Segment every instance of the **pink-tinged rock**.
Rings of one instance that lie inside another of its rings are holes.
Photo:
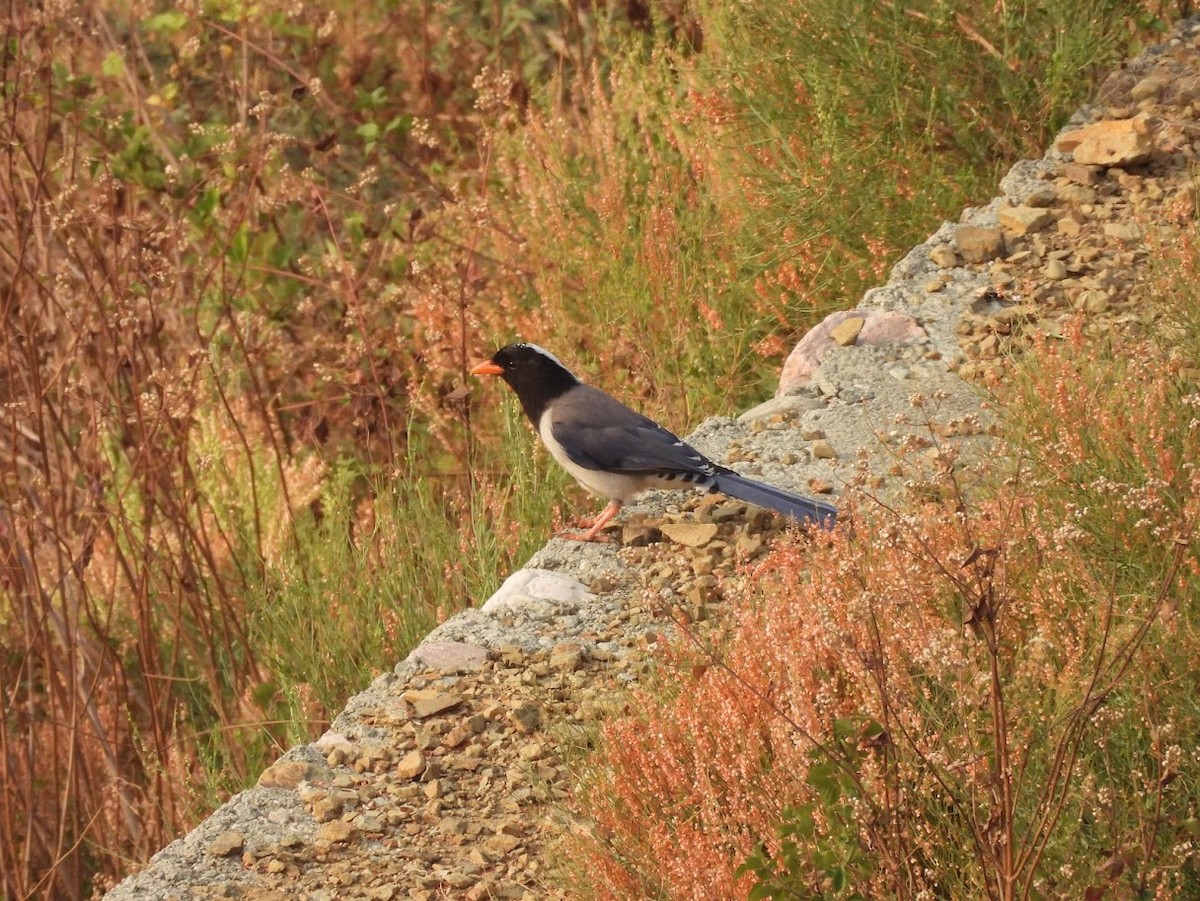
[[[1145,162],[1149,158],[1153,145],[1150,125],[1145,116],[1139,116],[1131,119],[1103,120],[1067,133],[1059,137],[1055,143],[1056,148],[1063,152],[1072,152],[1076,164],[1123,167]]]
[[[824,355],[838,344],[833,335],[833,330],[848,320],[861,318],[863,323],[854,343],[858,345],[880,345],[892,343],[910,343],[926,337],[926,332],[913,317],[894,311],[875,311],[847,310],[831,314],[803,337],[790,354],[783,367],[776,396],[781,396],[810,382]]]

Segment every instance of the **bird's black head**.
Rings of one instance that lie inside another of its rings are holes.
[[[500,376],[514,390],[525,412],[536,427],[547,406],[572,387],[579,384],[579,380],[551,353],[538,345],[525,343],[515,343],[506,346],[497,351],[490,360],[473,368],[471,374]]]

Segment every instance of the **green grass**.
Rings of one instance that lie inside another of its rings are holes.
[[[486,599],[504,577],[543,544],[556,511],[546,485],[546,463],[531,452],[531,436],[518,426],[507,430],[504,479],[485,473],[477,477],[469,493],[453,482],[420,476],[414,460],[407,472],[366,474],[355,462],[340,462],[323,482],[318,506],[301,517],[293,540],[248,597],[248,631],[293,713],[288,742],[312,740],[321,725],[311,720],[313,710],[336,712],[350,694],[407,654],[440,620]],[[300,694],[307,698],[307,711],[295,703]]]

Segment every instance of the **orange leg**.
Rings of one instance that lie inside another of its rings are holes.
[[[558,536],[568,540],[590,541],[597,540],[600,530],[615,517],[622,507],[622,501],[612,500],[595,519],[588,530],[583,533],[565,532]]]

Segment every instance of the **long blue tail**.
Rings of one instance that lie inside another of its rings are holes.
[[[712,478],[711,488],[731,497],[774,510],[803,524],[814,522],[823,529],[832,530],[837,522],[838,510],[831,505],[811,498],[793,494],[767,484],[748,479],[730,471],[720,471]]]

